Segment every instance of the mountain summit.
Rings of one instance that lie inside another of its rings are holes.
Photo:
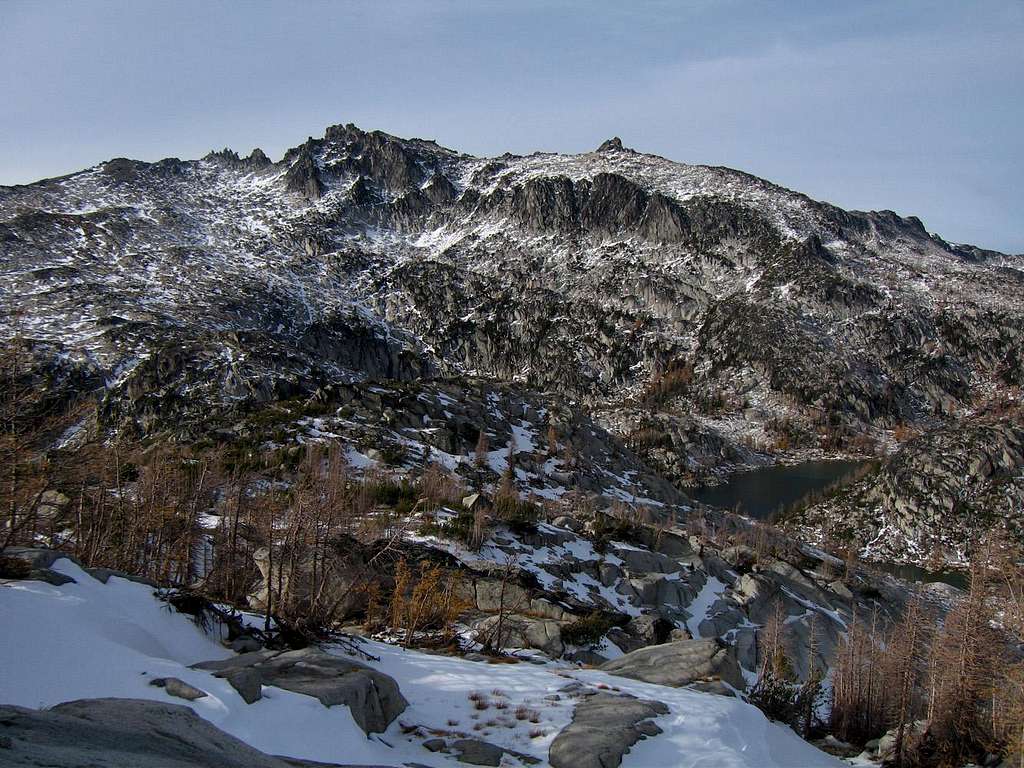
[[[238,419],[269,404],[374,382],[479,382],[557,398],[628,448],[648,473],[679,485],[721,470],[814,452],[885,455],[895,449],[893,430],[927,431],[973,424],[993,401],[1024,382],[1024,259],[948,242],[896,213],[846,211],[733,169],[683,164],[625,149],[618,137],[585,154],[471,157],[422,139],[404,139],[348,124],[332,126],[271,162],[258,148],[246,159],[227,149],[194,161],[115,159],[62,178],[0,189],[0,244],[4,263],[3,308],[6,334],[27,343],[54,393],[88,392],[98,400],[100,427],[148,434],[169,428],[192,436],[231,429]],[[861,536],[877,535],[890,522],[930,547],[907,505],[938,517],[931,495],[897,492],[874,502]],[[959,536],[970,530],[971,502],[966,496],[942,522]],[[469,429],[445,439],[449,451],[475,439]]]

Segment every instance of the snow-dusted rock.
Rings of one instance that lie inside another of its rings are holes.
[[[1019,386],[1024,344],[1020,257],[947,243],[912,216],[843,210],[732,169],[684,164],[611,145],[598,152],[476,158],[424,141],[337,125],[289,150],[279,162],[218,152],[196,161],[113,160],[65,177],[0,189],[0,236],[7,265],[1,327],[33,339],[34,371],[67,394],[101,391],[102,427],[263,440],[257,425],[239,422],[251,410],[317,394],[325,408],[321,425],[298,424],[300,413],[275,425],[294,438],[330,434],[367,450],[356,458],[380,463],[382,441],[406,447],[412,464],[428,444],[468,474],[473,446],[481,430],[494,440],[486,471],[493,475],[511,435],[509,415],[458,407],[471,396],[501,395],[501,380],[522,393],[545,392],[546,409],[516,410],[533,429],[558,425],[555,455],[547,456],[535,440],[516,440],[520,490],[560,499],[573,485],[631,504],[686,504],[667,479],[761,460],[781,420],[798,447],[822,447],[824,426],[843,442],[855,435],[878,435],[902,419],[924,426],[936,414],[953,431],[978,419],[962,407],[977,400],[979,382]],[[879,513],[900,532],[894,551],[938,521],[947,532],[970,534],[978,522],[970,512],[995,504],[997,513],[1020,508],[997,493],[1000,477],[1020,464],[1019,441],[1011,435],[987,451],[966,453],[962,473],[978,480],[966,488],[948,468],[912,460],[908,473],[928,478],[923,487],[893,468],[858,527],[877,536]],[[639,397],[676,362],[694,372],[663,398]],[[940,518],[963,488],[972,508]],[[820,531],[835,511],[806,519],[807,527]],[[429,383],[442,376],[462,398]],[[994,414],[997,429],[1012,424],[1013,416]],[[383,397],[365,390],[387,381]],[[354,418],[334,419],[344,405]]]
[[[0,751],[0,762],[11,768],[39,768],[58,765],[64,768],[205,768],[288,768],[284,760],[265,754],[220,730],[184,706],[132,699],[83,699],[60,704],[47,710],[35,710],[0,704],[0,722],[10,745]]]
[[[488,616],[474,624],[475,634],[479,642],[487,642],[494,647],[502,649],[517,648],[535,648],[554,658],[560,657],[564,647],[561,638],[561,623],[554,620],[512,614],[501,617],[496,615]],[[498,634],[500,622],[500,637]]]
[[[574,711],[572,723],[559,733],[551,744],[549,758],[552,768],[615,768],[621,764],[622,758],[636,742],[643,738],[656,736],[662,732],[652,719],[668,712],[668,707],[660,702],[602,693],[579,698]]]
[[[962,566],[972,541],[991,521],[1006,516],[1013,521],[1024,507],[1024,430],[1020,402],[977,411],[968,422],[945,425],[909,439],[882,462],[876,473],[868,474],[838,498],[828,499],[801,512],[790,525],[800,533],[830,533],[841,528],[862,544],[864,554],[876,560],[907,559],[923,564],[935,556]]]
[[[712,678],[718,678],[738,689],[744,688],[744,681],[737,662],[735,649],[715,639],[701,640],[684,640],[646,647],[626,654],[603,664],[601,669],[610,673],[650,683],[677,687]]]
[[[194,668],[213,672],[214,676],[226,678],[236,688],[250,689],[255,684],[249,674],[258,674],[260,685],[273,686],[317,698],[326,707],[346,705],[356,723],[367,733],[383,731],[408,705],[395,680],[386,674],[353,660],[329,654],[314,648],[306,648],[301,650],[281,652],[259,651],[228,658],[195,664]],[[243,672],[246,678],[231,678]]]
[[[151,699],[164,707],[167,694],[147,684],[152,677],[173,675],[209,694],[186,705],[200,717],[265,753],[286,755],[297,765],[303,760],[334,764],[342,754],[346,763],[365,765],[421,764],[439,767],[453,764],[453,755],[424,750],[421,736],[407,734],[409,723],[459,739],[452,731],[502,716],[493,705],[484,715],[475,706],[474,692],[493,697],[499,688],[508,702],[507,714],[521,703],[537,711],[537,721],[509,719],[511,723],[473,733],[507,752],[522,752],[544,762],[554,737],[571,722],[572,704],[567,698],[612,686],[640,699],[663,701],[670,712],[657,717],[663,734],[634,744],[625,763],[660,768],[674,768],[688,761],[708,765],[726,764],[742,768],[830,767],[837,763],[738,698],[708,695],[695,689],[657,686],[593,669],[573,669],[553,664],[492,664],[482,655],[476,661],[364,640],[359,644],[371,658],[359,662],[398,682],[409,707],[378,737],[368,738],[346,706],[326,707],[313,696],[270,686],[255,706],[248,705],[233,685],[209,671],[189,667],[200,659],[223,659],[227,670],[245,661],[259,677],[258,662],[273,657],[273,650],[237,657],[222,645],[221,633],[206,634],[190,617],[171,610],[145,586],[114,577],[103,585],[69,560],[55,560],[51,568],[76,580],[58,587],[38,582],[14,581],[0,584],[0,613],[6,621],[0,636],[0,700],[24,707],[51,707],[73,698],[118,697]],[[342,648],[324,648],[346,664],[350,659]],[[146,765],[129,757],[112,765]],[[60,733],[61,744],[67,745],[66,730]],[[536,727],[547,735],[530,736]]]
[[[448,751],[452,752],[458,761],[465,764],[484,766],[501,766],[503,757],[506,753],[515,758],[521,763],[531,765],[541,762],[536,758],[517,751],[502,747],[484,740],[473,738],[455,739],[448,747]]]

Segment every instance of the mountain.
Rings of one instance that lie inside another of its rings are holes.
[[[990,523],[1021,518],[1024,487],[1020,434],[1004,427],[1019,420],[1019,388],[1024,379],[1024,258],[946,242],[913,217],[843,210],[735,170],[674,162],[606,141],[595,152],[476,158],[427,142],[336,124],[272,162],[258,149],[244,159],[228,149],[195,161],[115,159],[66,177],[0,189],[4,335],[31,351],[42,390],[58,404],[88,395],[98,406],[83,428],[277,446],[327,434],[349,442],[355,462],[374,461],[372,450],[400,464],[440,460],[480,483],[493,482],[513,456],[520,490],[554,499],[577,486],[604,499],[686,511],[686,485],[750,465],[815,456],[876,455],[886,459],[859,491],[801,512],[799,523],[810,538],[844,534],[865,545],[884,534],[886,558],[922,560],[936,550],[954,560]],[[906,456],[942,449],[973,470],[946,472],[937,492],[925,465]],[[984,437],[961,444],[955,436],[991,424],[1009,437],[996,448]],[[535,456],[544,431],[570,454],[556,461]],[[493,448],[482,468],[468,460],[483,430]],[[856,508],[857,526],[835,526]]]

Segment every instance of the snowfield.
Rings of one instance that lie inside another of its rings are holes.
[[[788,729],[769,722],[757,709],[737,699],[641,683],[560,663],[490,664],[424,653],[368,641],[364,649],[380,660],[368,663],[396,679],[411,706],[382,734],[366,737],[345,707],[324,708],[315,698],[264,686],[262,699],[249,706],[227,682],[188,665],[232,655],[219,641],[154,597],[150,587],[113,576],[105,586],[65,558],[52,567],[77,581],[60,587],[34,581],[0,582],[0,703],[40,708],[79,698],[106,697],[144,698],[188,706],[219,728],[268,753],[335,763],[457,765],[454,756],[430,752],[419,743],[430,730],[462,732],[546,760],[551,741],[571,721],[573,700],[556,692],[575,680],[589,687],[606,686],[643,698],[662,700],[671,710],[656,720],[664,733],[637,743],[622,761],[627,768],[690,767],[808,768],[842,764],[806,743]],[[177,677],[207,692],[206,697],[187,703],[148,683],[154,677]],[[476,692],[508,706],[477,712],[468,696]],[[516,721],[510,714],[521,704],[538,711],[538,722]],[[420,725],[421,735],[407,733]]]

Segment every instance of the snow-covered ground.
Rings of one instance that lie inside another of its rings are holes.
[[[209,693],[187,705],[223,730],[264,751],[304,759],[345,763],[456,765],[454,757],[426,750],[411,730],[461,732],[546,760],[551,741],[571,720],[573,699],[547,699],[573,680],[665,702],[671,711],[657,720],[664,733],[636,744],[622,763],[628,768],[703,766],[781,768],[841,765],[783,727],[768,722],[759,711],[737,699],[643,683],[558,663],[489,664],[407,650],[367,641],[366,650],[380,659],[369,663],[395,678],[411,705],[384,733],[367,738],[344,707],[325,708],[314,698],[265,686],[262,699],[248,706],[227,682],[188,665],[231,655],[218,641],[153,596],[151,588],[113,576],[105,586],[68,560],[59,560],[53,567],[78,582],[58,587],[35,581],[0,582],[0,703],[39,708],[78,698],[116,696],[186,704],[148,683],[154,677],[177,677]],[[521,704],[537,712],[537,722],[517,721],[512,713]],[[471,693],[483,694],[491,704],[485,711],[475,708]]]

